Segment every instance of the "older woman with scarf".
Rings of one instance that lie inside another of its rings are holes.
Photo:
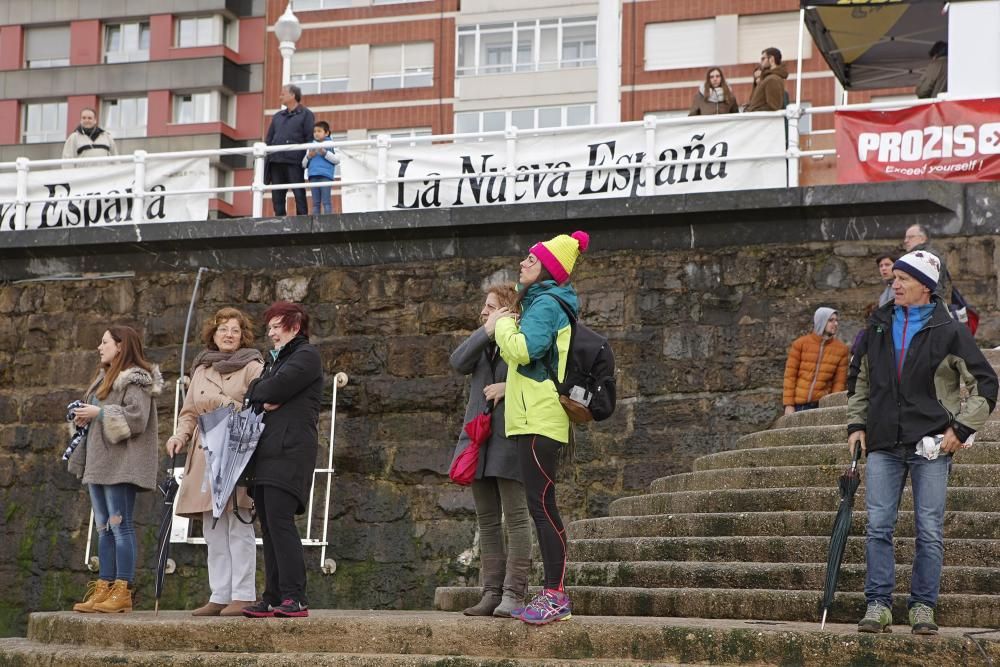
[[[131,611],[137,549],[133,515],[137,491],[150,491],[156,487],[157,461],[157,423],[155,397],[162,391],[163,381],[158,368],[145,359],[139,334],[129,326],[113,325],[105,331],[97,348],[100,361],[96,376],[84,395],[84,404],[74,409],[76,427],[90,425],[84,442],[74,450],[69,460],[69,470],[80,477],[89,490],[98,537],[99,579],[91,583],[83,602],[74,605],[74,611],[86,613],[115,613]]]
[[[171,456],[188,449],[184,478],[175,503],[175,514],[201,520],[208,553],[207,560],[211,596],[207,603],[193,612],[194,616],[241,616],[243,608],[256,600],[256,540],[250,509],[252,505],[244,487],[238,487],[222,516],[213,527],[211,491],[205,485],[206,456],[201,446],[201,435],[198,429],[198,416],[227,405],[241,406],[250,381],[259,376],[263,368],[263,359],[259,351],[253,348],[254,336],[251,322],[245,314],[234,308],[223,308],[204,324],[202,339],[206,347],[194,360],[191,381],[178,419],[177,430],[166,442],[166,451]],[[237,511],[247,518],[245,522],[237,515]]]
[[[318,423],[324,381],[321,357],[317,349],[309,343],[309,316],[300,305],[287,302],[275,302],[264,314],[268,336],[273,344],[263,373],[248,389],[247,398],[254,407],[265,411],[263,432],[249,465],[248,482],[261,526],[264,558],[265,588],[260,601],[243,609],[243,614],[249,618],[282,617],[304,617],[309,615],[305,591],[306,575],[302,544],[294,516],[305,513],[318,451]]]
[[[566,534],[556,503],[555,483],[560,453],[570,436],[570,421],[560,401],[553,374],[561,381],[565,377],[572,329],[569,318],[560,302],[576,316],[579,308],[576,291],[570,283],[570,277],[579,256],[588,249],[589,237],[585,232],[578,231],[533,245],[520,265],[519,319],[515,318],[516,309],[500,308],[490,314],[483,326],[487,334],[495,339],[501,356],[507,363],[505,428],[507,437],[514,439],[519,458],[529,513],[534,521],[544,568],[544,587],[525,608],[512,611],[510,615],[530,624],[540,625],[571,618],[571,601],[564,588],[566,565]]]
[[[508,368],[493,340],[481,325],[451,354],[450,363],[455,370],[471,376],[470,394],[464,421],[469,422],[492,404],[491,434],[480,450],[475,478],[471,485],[480,533],[482,598],[478,604],[464,610],[464,615],[510,617],[512,611],[524,607],[531,552],[531,540],[526,500],[517,446],[505,436],[504,407],[503,399]],[[513,308],[518,297],[513,284],[498,284],[488,287],[480,318],[483,325],[492,313],[502,308]],[[469,436],[463,428],[452,460],[458,458],[470,444]],[[507,545],[504,544],[504,522],[507,529]]]

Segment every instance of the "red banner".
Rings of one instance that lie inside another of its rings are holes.
[[[1000,98],[959,101],[946,101],[894,111],[879,111],[835,112],[838,183],[846,183],[909,180],[1000,181]]]

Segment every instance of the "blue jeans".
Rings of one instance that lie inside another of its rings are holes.
[[[90,484],[89,488],[98,536],[99,578],[109,582],[119,579],[134,583],[137,545],[133,521],[133,516],[137,487],[131,484],[124,483],[111,485]]]
[[[311,189],[313,205],[313,214],[332,213],[331,187],[315,187]],[[308,178],[311,183],[319,182],[332,183],[331,179],[321,176]]]
[[[916,543],[911,576],[911,592],[907,606],[918,602],[934,608],[939,594],[943,557],[943,526],[948,480],[952,459],[952,455],[941,455],[932,462],[914,453],[915,445],[907,445],[868,453],[865,474],[867,518],[866,558],[867,564],[865,595],[868,603],[879,601],[891,609],[895,578],[893,535],[898,516],[898,507],[908,473],[911,479],[913,493]]]

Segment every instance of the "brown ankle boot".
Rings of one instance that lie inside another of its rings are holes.
[[[501,602],[503,582],[506,568],[506,559],[504,555],[486,555],[481,557],[481,576],[483,587],[483,598],[475,605],[462,611],[468,616],[491,616],[494,610]]]
[[[511,617],[511,611],[525,607],[529,574],[531,567],[531,558],[522,558],[508,557],[507,568],[503,588],[502,601],[493,611],[493,615],[497,617]]]
[[[114,584],[112,585],[108,596],[103,602],[94,605],[94,611],[104,613],[111,613],[132,612],[132,593],[128,587],[128,582],[123,580],[115,580]]]
[[[219,603],[215,603],[210,601],[204,605],[192,611],[192,616],[200,617],[205,616],[219,616],[221,611],[225,609],[227,605]]]
[[[110,582],[100,579],[89,583],[88,588],[83,601],[79,603],[74,604],[73,611],[84,613],[94,613],[94,605],[105,601],[110,593],[111,586]]]
[[[254,604],[255,601],[244,601],[234,600],[223,609],[221,611],[219,615],[225,617],[243,617],[243,609]]]

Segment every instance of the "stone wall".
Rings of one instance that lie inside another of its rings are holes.
[[[197,322],[221,306],[237,305],[258,318],[274,298],[302,301],[314,318],[313,339],[323,353],[329,399],[333,372],[347,372],[351,381],[339,394],[328,556],[338,561],[335,575],[319,574],[319,549],[306,548],[311,604],[349,608],[428,608],[436,586],[476,582],[475,522],[470,491],[448,483],[447,470],[464,409],[466,382],[448,368],[448,354],[476,323],[484,278],[515,274],[516,264],[533,238],[551,236],[551,225],[531,232],[504,233],[464,255],[387,258],[385,262],[317,266],[309,262],[268,261],[262,249],[222,249],[220,262],[238,265],[205,275]],[[711,240],[685,247],[683,228],[656,228],[647,216],[626,232],[597,221],[591,251],[581,259],[574,281],[582,297],[584,320],[611,338],[620,370],[618,411],[610,421],[581,429],[575,461],[561,472],[560,503],[565,520],[603,514],[610,499],[640,492],[656,477],[687,470],[694,457],[732,447],[736,437],[768,426],[779,413],[784,353],[790,341],[810,328],[813,308],[826,304],[841,310],[841,338],[849,342],[860,325],[863,308],[879,294],[873,256],[896,245],[911,215],[866,221],[884,231],[865,240],[845,231],[825,240],[802,240],[799,222],[761,227],[760,242]],[[92,576],[84,566],[89,500],[59,459],[66,442],[65,405],[79,396],[96,367],[96,344],[109,322],[127,322],[142,331],[149,356],[161,364],[170,385],[177,378],[180,342],[195,272],[163,265],[162,253],[157,260],[132,262],[132,274],[118,277],[37,278],[0,285],[0,635],[24,633],[27,611],[69,608]],[[983,313],[982,344],[1000,344],[995,236],[969,234],[938,239],[962,288]],[[164,607],[190,608],[208,599],[203,546],[173,545],[177,571],[166,577]],[[158,507],[153,492],[138,499],[139,606],[152,607],[152,571]],[[158,400],[161,443],[172,431],[173,391]],[[329,407],[321,417],[321,461],[326,461]],[[87,249],[49,251],[64,268],[67,256],[85,256]],[[106,255],[133,252],[123,244],[100,249]],[[859,222],[838,221],[842,232]],[[320,522],[313,518],[313,536],[321,534]]]

